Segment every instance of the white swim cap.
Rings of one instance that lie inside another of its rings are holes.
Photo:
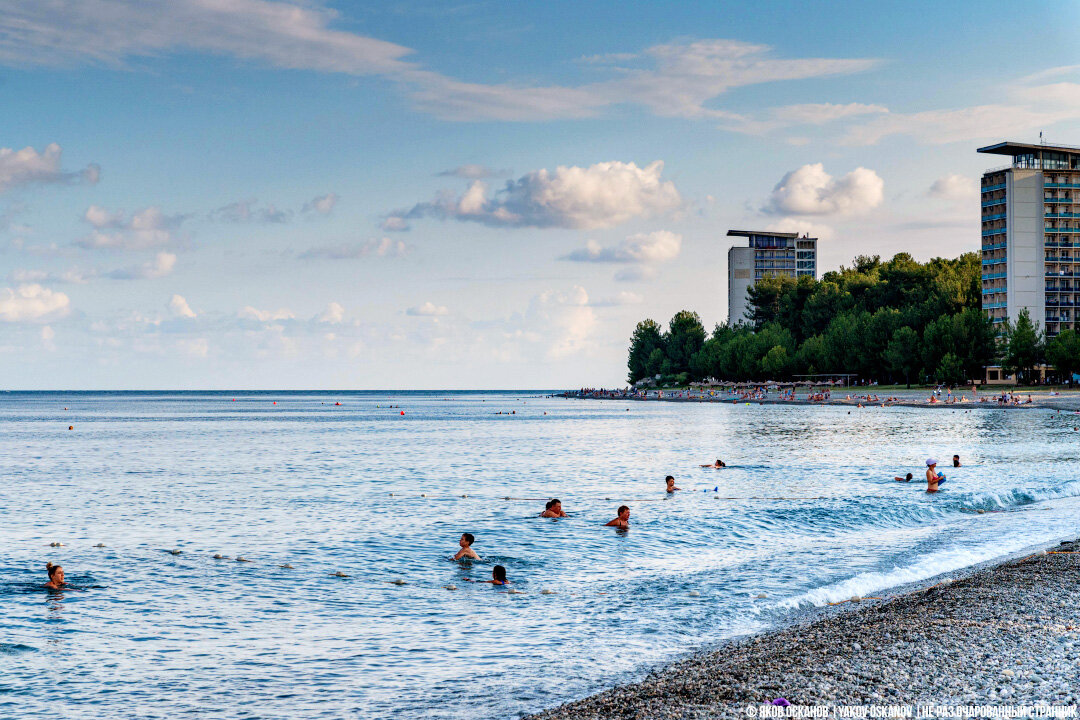
[[[926,461],[926,465],[928,466],[932,466],[937,464],[937,460],[932,458],[928,458]]]

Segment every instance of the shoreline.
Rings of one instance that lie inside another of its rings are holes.
[[[536,720],[581,720],[587,718],[747,718],[746,706],[767,704],[782,696],[795,705],[1024,705],[1028,704],[1077,705],[1080,687],[1080,542],[1077,538],[1026,555],[1008,557],[938,576],[916,585],[891,589],[896,595],[815,608],[782,627],[720,643],[654,669],[641,681],[621,685],[526,717]]]
[[[1080,412],[1080,392],[1071,391],[1054,395],[1036,391],[1017,394],[1032,397],[1032,402],[1015,405],[1000,405],[994,400],[983,401],[970,399],[949,403],[942,401],[932,403],[912,396],[913,391],[892,391],[895,400],[868,401],[854,396],[850,400],[843,396],[823,400],[785,399],[772,395],[764,398],[716,397],[692,395],[686,391],[666,391],[673,395],[662,397],[650,396],[644,397],[614,392],[592,392],[568,391],[552,396],[567,399],[621,401],[632,402],[665,402],[742,405],[803,406],[835,406],[866,409],[875,408],[905,407],[927,409],[969,410],[973,409],[990,410],[1042,409],[1058,411]],[[684,392],[687,396],[675,396],[674,392]],[[996,397],[996,394],[985,394],[981,397]],[[920,393],[920,397],[925,397],[927,393]]]

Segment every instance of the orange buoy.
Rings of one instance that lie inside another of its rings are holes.
[[[404,416],[405,414],[406,413],[402,410],[400,413],[401,416]]]
[[[276,405],[277,404],[275,400],[273,403],[273,405]]]
[[[69,431],[72,430],[73,430],[73,426],[69,426]]]

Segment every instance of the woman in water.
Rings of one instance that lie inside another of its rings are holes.
[[[509,582],[506,577],[506,570],[504,566],[500,565],[494,565],[492,572],[492,579],[488,581],[481,581],[467,580],[470,582],[476,582],[482,584],[491,584],[497,586],[507,585]]]
[[[64,579],[64,571],[62,567],[57,565],[53,565],[51,562],[47,562],[46,568],[49,578],[49,582],[45,584],[45,587],[51,589],[59,589],[65,584]]]
[[[723,461],[718,458],[713,464],[709,464],[701,465],[701,467],[706,468],[713,468],[718,469],[727,467]]]

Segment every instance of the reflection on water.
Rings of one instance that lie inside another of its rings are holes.
[[[0,592],[5,619],[0,676],[25,716],[62,704],[68,717],[122,716],[136,706],[148,717],[239,717],[255,707],[261,717],[491,717],[538,709],[632,676],[690,649],[776,623],[795,607],[864,595],[1077,532],[1080,483],[1075,417],[1042,411],[871,409],[574,401],[540,398],[534,393],[466,393],[212,394],[7,394],[0,397],[0,542],[6,554]],[[965,460],[936,497],[922,492],[923,460],[957,454]],[[72,586],[51,593],[43,588],[45,560],[63,564]],[[474,533],[481,561],[451,563],[461,532]],[[537,517],[548,497],[559,497],[569,517],[555,521]],[[632,507],[628,531],[604,527],[622,503]],[[490,580],[494,564],[506,566],[510,587],[467,582]],[[669,473],[683,490],[670,497],[663,490]],[[718,456],[730,465],[722,470],[698,467]],[[10,698],[0,692],[0,715],[11,712]],[[911,484],[892,481],[908,471],[917,477]]]

